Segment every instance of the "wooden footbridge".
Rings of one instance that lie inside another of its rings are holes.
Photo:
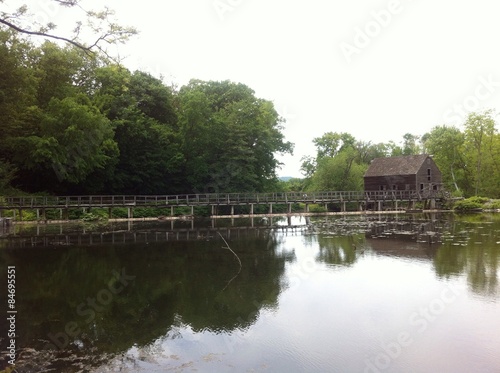
[[[446,194],[442,191],[428,191],[394,190],[392,191],[334,191],[305,193],[301,192],[267,193],[223,193],[201,194],[167,195],[99,195],[77,196],[39,196],[17,197],[0,197],[0,214],[5,210],[12,210],[19,213],[22,218],[22,210],[36,210],[37,218],[44,220],[47,209],[56,209],[60,210],[61,219],[65,219],[69,209],[77,209],[108,208],[110,216],[113,208],[128,208],[128,218],[133,218],[133,209],[138,208],[151,207],[167,209],[173,217],[175,207],[190,207],[192,216],[196,206],[210,206],[213,217],[218,214],[218,206],[230,206],[231,216],[235,213],[234,206],[248,206],[249,215],[254,215],[254,205],[267,205],[269,214],[273,214],[273,205],[286,205],[288,214],[292,212],[292,205],[299,203],[304,204],[304,212],[308,212],[311,204],[322,204],[327,210],[347,211],[348,206],[359,211],[369,210],[380,211],[390,208],[395,210],[406,209],[413,209],[418,201],[426,207],[435,208],[436,202],[446,198]]]

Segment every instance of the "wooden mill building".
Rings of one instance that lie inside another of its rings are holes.
[[[441,190],[442,176],[439,169],[430,155],[424,154],[420,155],[400,156],[395,157],[377,158],[372,161],[364,176],[364,185],[365,191],[403,190],[422,191]]]

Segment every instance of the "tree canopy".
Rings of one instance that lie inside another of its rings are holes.
[[[280,166],[275,154],[291,152],[293,147],[283,136],[284,123],[270,101],[256,97],[254,91],[245,85],[228,81],[219,82],[194,80],[177,91],[160,80],[142,71],[132,72],[120,65],[104,61],[73,46],[60,47],[49,41],[37,46],[7,31],[0,31],[0,118],[3,132],[0,141],[0,187],[12,186],[26,191],[73,194],[80,193],[166,194],[199,192],[260,191],[274,189],[277,183],[276,169]]]

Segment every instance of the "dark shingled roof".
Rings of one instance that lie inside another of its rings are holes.
[[[367,177],[401,175],[411,175],[416,174],[429,155],[425,154],[419,155],[403,156],[383,158],[374,158],[364,176]]]

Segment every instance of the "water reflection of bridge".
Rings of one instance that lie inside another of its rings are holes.
[[[308,229],[308,224],[292,224],[291,217],[275,225],[272,220],[268,220],[263,224],[255,225],[253,219],[248,219],[252,221],[252,225],[234,226],[219,226],[215,226],[215,220],[211,219],[211,226],[198,226],[194,220],[186,223],[184,227],[174,227],[174,221],[165,224],[154,222],[153,227],[138,227],[131,222],[126,223],[123,229],[118,229],[103,231],[96,230],[86,231],[84,227],[79,231],[68,231],[68,227],[63,224],[57,225],[38,225],[29,231],[16,232],[15,226],[5,231],[2,240],[8,247],[64,246],[82,246],[114,244],[141,243],[149,244],[154,242],[177,241],[209,240],[221,234],[226,238],[258,237],[267,233],[263,232],[300,233]],[[54,228],[60,230],[55,233]]]

